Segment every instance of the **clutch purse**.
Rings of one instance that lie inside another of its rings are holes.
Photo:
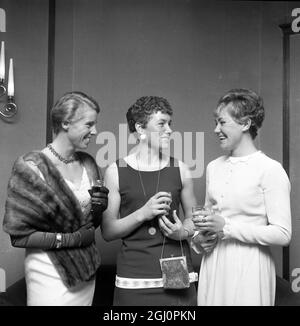
[[[186,257],[184,256],[177,256],[179,257],[163,258],[160,259],[160,265],[162,273],[163,284],[164,288],[169,289],[180,289],[189,288],[190,285],[189,274],[187,266]]]

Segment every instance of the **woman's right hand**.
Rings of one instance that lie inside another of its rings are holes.
[[[76,232],[80,233],[80,247],[85,247],[95,242],[95,229],[92,223],[88,223],[84,225]]]
[[[170,194],[166,192],[158,192],[148,200],[146,204],[140,209],[144,221],[148,221],[159,215],[167,215],[170,209],[170,204],[172,200]]]

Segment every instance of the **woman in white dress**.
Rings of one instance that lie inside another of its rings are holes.
[[[18,158],[15,163],[9,183],[3,229],[11,236],[12,245],[21,248],[26,248],[25,259],[25,275],[27,287],[27,305],[33,306],[40,305],[44,306],[91,305],[94,293],[96,271],[100,264],[100,257],[95,244],[95,229],[100,223],[102,213],[107,207],[107,198],[108,190],[104,187],[90,195],[89,191],[94,183],[99,177],[99,171],[96,163],[90,155],[80,151],[86,149],[92,136],[96,134],[96,127],[97,117],[100,109],[96,101],[89,96],[81,92],[70,92],[61,97],[51,110],[52,125],[55,137],[52,143],[42,150],[28,153]]]
[[[285,246],[289,244],[291,237],[290,182],[280,163],[270,158],[256,148],[254,141],[258,130],[261,126],[264,118],[264,109],[262,99],[252,91],[244,89],[235,89],[230,91],[219,100],[215,114],[216,127],[214,131],[220,142],[220,147],[228,153],[216,159],[208,164],[206,176],[206,205],[213,209],[214,214],[203,217],[195,215],[194,220],[195,228],[201,232],[208,231],[218,233],[219,239],[214,249],[203,256],[200,271],[198,289],[198,305],[274,305],[276,280],[275,265],[269,247],[275,245]]]

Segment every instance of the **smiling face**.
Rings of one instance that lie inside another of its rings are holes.
[[[140,133],[144,133],[146,137],[145,141],[147,141],[149,146],[155,149],[160,150],[165,149],[169,147],[170,136],[172,132],[171,125],[171,116],[162,112],[158,111],[158,112],[152,114],[152,115],[145,128],[140,128]]]
[[[238,149],[241,143],[245,133],[247,129],[246,125],[237,123],[232,117],[229,112],[228,107],[230,104],[218,110],[218,113],[215,119],[216,126],[214,131],[218,138],[220,143],[221,148],[226,151],[232,152]]]
[[[75,149],[85,149],[88,147],[90,140],[92,136],[97,134],[96,126],[97,120],[97,112],[86,104],[82,104],[77,110],[73,118],[67,123],[68,127],[67,131],[69,140],[71,142]]]

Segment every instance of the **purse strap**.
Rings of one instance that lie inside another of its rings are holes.
[[[160,259],[161,258],[162,260],[163,256],[165,244],[165,241],[166,237],[164,235],[162,247],[161,255]],[[184,256],[183,248],[182,243],[181,237],[179,234],[179,238],[181,250],[182,256]]]

